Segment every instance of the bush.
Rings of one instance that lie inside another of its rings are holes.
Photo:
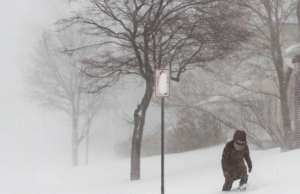
[[[165,154],[174,153],[178,153],[198,149],[212,146],[224,143],[226,139],[224,131],[221,128],[217,120],[214,119],[210,116],[208,114],[196,112],[195,110],[187,109],[181,109],[178,113],[178,119],[175,126],[166,128],[165,133]],[[159,125],[151,130],[145,130],[142,143],[141,153],[141,157],[157,155],[161,154],[161,126]],[[124,156],[130,156],[131,144],[131,137],[129,139],[121,143],[117,147],[117,152]]]
[[[195,110],[187,109],[181,109],[179,112],[177,124],[174,129],[170,131],[167,137],[168,141],[167,145],[167,149],[169,153],[175,153],[187,151],[202,148],[213,146],[224,142],[226,138],[224,133],[220,127],[218,121],[214,119],[210,116],[208,114],[196,112]]]

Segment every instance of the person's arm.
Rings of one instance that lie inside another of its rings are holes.
[[[230,168],[229,161],[229,152],[228,145],[227,143],[223,151],[221,163],[222,163],[222,168],[224,173],[227,172],[229,172]]]
[[[252,169],[252,162],[250,156],[250,154],[248,146],[246,146],[246,151],[244,155],[244,159],[246,160],[247,165],[249,169],[249,173],[251,173]]]

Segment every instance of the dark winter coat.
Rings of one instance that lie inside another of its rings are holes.
[[[243,159],[245,159],[247,163],[249,170],[250,173],[252,169],[252,162],[250,158],[249,148],[248,147],[246,139],[246,135],[245,131],[237,130],[234,135],[233,140],[227,143],[223,151],[221,163],[222,163],[222,168],[225,175],[227,175],[230,180],[227,180],[230,182],[239,179],[239,178],[241,174],[246,174],[247,176],[247,169],[246,167]],[[246,141],[244,144],[240,144],[236,141],[239,139],[243,139]]]

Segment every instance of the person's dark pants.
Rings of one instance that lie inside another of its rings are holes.
[[[230,172],[229,172],[227,176],[225,178],[225,183],[224,183],[222,191],[230,191],[232,187],[233,182],[236,180],[240,179],[240,181],[239,186],[241,187],[245,184],[247,184],[248,178],[247,172],[245,171],[241,172],[237,172],[234,171]]]

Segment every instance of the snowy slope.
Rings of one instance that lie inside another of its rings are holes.
[[[17,170],[14,172],[0,172],[1,184],[1,193],[44,194],[99,194],[151,194],[160,193],[160,157],[156,156],[142,159],[142,179],[138,181],[129,181],[130,162],[129,159],[121,159],[110,161],[103,161],[98,164],[94,164],[87,167],[83,166],[76,168],[57,167],[53,168],[34,169],[30,170]],[[165,158],[166,171],[165,180],[165,194],[181,194],[185,193],[192,194],[220,194],[224,179],[222,173],[220,162],[223,146],[218,146],[210,148],[179,154],[167,155]],[[251,150],[251,155],[254,166],[252,172],[249,176],[248,190],[244,193],[269,194],[281,194],[283,193],[296,194],[300,193],[300,179],[299,172],[300,150],[283,153],[277,148],[272,150],[264,151]],[[237,187],[238,183],[237,181],[233,184],[233,188]]]

